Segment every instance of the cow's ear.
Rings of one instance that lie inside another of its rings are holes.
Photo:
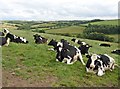
[[[86,55],[87,59],[88,58],[92,57],[90,55]]]

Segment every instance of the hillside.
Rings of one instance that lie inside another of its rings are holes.
[[[106,20],[104,21],[92,22],[90,22],[90,24],[95,25],[118,25],[118,20]],[[84,25],[89,25],[87,24],[86,24]]]
[[[85,28],[86,27],[78,26],[69,26],[71,27],[67,27],[58,29],[47,30],[46,33],[64,33],[62,34],[67,33],[75,34],[82,33]]]
[[[38,44],[40,45],[35,44],[33,38],[33,34],[35,34],[35,32],[26,31],[20,30],[15,30],[11,28],[10,27],[10,32],[19,36],[23,36],[27,38],[29,40],[29,44],[20,44],[12,43],[12,41],[8,47],[2,47],[2,59],[3,73],[7,75],[3,75],[3,86],[10,86],[12,87],[17,86],[21,87],[22,86],[31,86],[36,87],[34,86],[40,87],[38,86],[46,87],[44,86],[61,87],[99,87],[97,86],[104,87],[102,86],[109,87],[113,87],[118,86],[118,68],[115,68],[115,70],[111,72],[107,70],[105,76],[99,77],[93,74],[86,73],[85,68],[85,66],[84,66],[78,61],[72,65],[67,65],[63,63],[57,62],[56,63],[55,58],[56,52],[50,51],[49,52],[48,48],[52,48],[47,45],[48,44]],[[112,46],[110,48],[100,47],[99,44],[103,41],[99,41],[84,39],[79,39],[93,46],[90,50],[90,53],[94,53],[103,54],[105,53],[109,55],[115,59],[118,64],[118,58],[119,56],[115,54],[111,54],[111,50],[117,49],[118,45],[117,43],[110,43]],[[58,41],[61,39],[65,39],[71,43],[73,45],[79,46],[78,45],[70,41],[74,37],[70,37],[55,35],[43,33],[39,33],[40,35],[45,37],[48,38],[48,41],[52,40],[50,39],[55,39]],[[85,62],[86,64],[87,59],[83,54],[83,59]],[[12,76],[14,78],[9,78]],[[14,81],[15,83],[17,85],[14,85]],[[10,81],[7,79],[11,79]],[[20,80],[20,82],[17,81]]]

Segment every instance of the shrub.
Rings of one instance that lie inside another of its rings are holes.
[[[103,41],[108,41],[112,42],[113,40],[113,38],[111,37],[109,37],[102,33],[94,32],[92,32],[88,34],[87,33],[85,34],[84,35],[85,38],[90,39]]]

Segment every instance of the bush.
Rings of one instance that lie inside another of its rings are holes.
[[[34,32],[43,33],[45,33],[45,31],[41,29],[42,30],[37,29],[33,29],[35,30],[31,30]]]

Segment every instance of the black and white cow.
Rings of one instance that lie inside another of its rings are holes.
[[[38,44],[47,43],[47,40],[49,40],[37,34],[36,34],[34,35],[33,36],[36,44]]]
[[[79,58],[80,60],[84,66],[85,64],[82,58],[82,56],[80,50],[76,47],[70,45],[65,41],[60,42],[56,42],[56,41],[52,39],[49,43],[48,45],[51,45],[55,47],[53,48],[57,51],[56,60],[57,61],[58,61],[69,64],[74,64],[72,63],[76,62]]]
[[[102,54],[96,55],[98,54],[92,54],[91,56],[89,55],[85,56],[88,57],[88,60],[86,64],[86,71],[89,72],[93,72],[97,74],[99,76],[100,76],[104,75],[106,70],[108,70],[112,71],[114,69],[115,61],[114,59],[106,54]]]
[[[120,55],[120,50],[118,49],[116,50],[114,50],[110,53],[114,53]]]
[[[111,45],[106,43],[103,43],[99,44],[99,46],[110,47]]]
[[[13,33],[9,33],[5,35],[7,36],[6,37],[10,38],[10,42],[21,43],[27,44],[29,42],[25,39],[27,38],[17,36],[12,34]]]

